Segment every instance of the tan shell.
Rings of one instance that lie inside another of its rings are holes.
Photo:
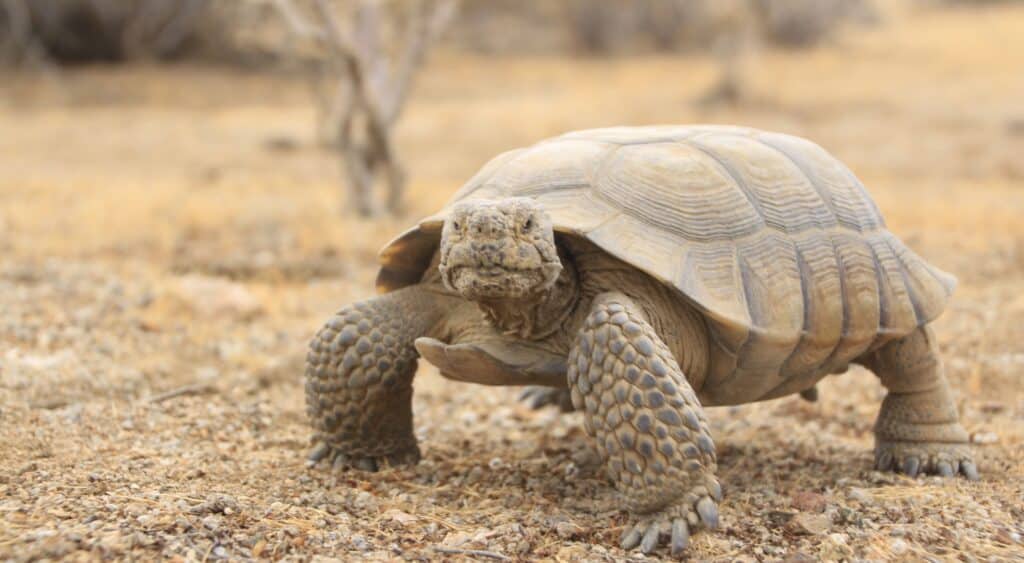
[[[674,287],[704,311],[725,353],[713,370],[719,378],[731,379],[745,372],[778,373],[781,391],[793,392],[783,379],[843,365],[864,352],[876,339],[903,336],[940,315],[955,285],[955,278],[925,263],[888,231],[873,200],[849,170],[819,146],[798,137],[743,128],[718,126],[670,126],[598,129],[571,133],[497,156],[455,194],[447,207],[384,247],[378,289],[388,291],[418,282],[436,249],[443,220],[451,202],[517,196],[534,198],[551,215],[556,231],[587,238],[611,254]]]

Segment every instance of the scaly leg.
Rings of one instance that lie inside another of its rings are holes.
[[[700,526],[715,528],[718,523],[717,501],[721,500],[721,488],[714,474],[716,467],[715,449],[702,407],[672,354],[646,320],[642,310],[624,295],[612,292],[597,296],[583,328],[578,335],[568,360],[568,379],[575,409],[584,411],[585,429],[594,439],[607,470],[637,521],[622,537],[622,548],[631,549],[639,544],[643,553],[651,553],[657,546],[662,536],[670,537],[671,554],[678,555],[685,549],[691,532]]]
[[[320,329],[310,344],[306,370],[306,393],[307,411],[315,431],[314,437],[315,447],[308,457],[311,465],[325,458],[336,468],[351,467],[371,471],[376,470],[382,460],[392,464],[416,464],[420,456],[412,424],[412,380],[416,370],[418,356],[413,344],[415,338],[426,335],[444,315],[440,297],[419,286],[414,286],[344,307]]]
[[[960,472],[973,481],[979,478],[968,441],[968,434],[962,426],[944,374],[931,329],[924,327],[905,337],[887,344],[867,357],[864,364],[877,374],[889,392],[884,400],[875,426],[876,444],[876,467],[880,470],[891,469],[914,477],[919,473],[952,476]]]

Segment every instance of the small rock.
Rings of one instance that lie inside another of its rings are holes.
[[[908,548],[908,544],[904,540],[900,539],[895,539],[890,542],[890,548],[893,554],[899,555],[906,552]]]
[[[371,509],[376,507],[378,503],[375,497],[370,493],[366,491],[360,491],[356,496],[354,504],[357,508],[364,509]]]
[[[858,501],[862,504],[871,504],[873,500],[869,492],[861,488],[853,487],[847,492],[847,496],[852,500]]]
[[[971,442],[978,444],[993,444],[998,442],[999,438],[997,434],[993,432],[977,432],[972,434],[971,435]]]
[[[478,482],[483,478],[484,474],[483,469],[479,466],[474,466],[467,475],[465,479],[465,484],[474,484]]]
[[[471,540],[472,536],[465,532],[449,532],[442,541],[441,543],[446,546],[457,547],[465,544]]]
[[[202,519],[202,525],[209,530],[214,532],[218,530],[221,525],[221,517],[214,515],[210,515]]]
[[[383,517],[394,521],[403,525],[418,521],[417,517],[397,509],[389,509],[383,515]]]
[[[798,491],[791,497],[791,505],[796,509],[807,512],[823,512],[827,506],[827,500],[823,495],[810,491]]]
[[[807,535],[819,535],[828,532],[831,527],[831,519],[827,516],[822,514],[802,513],[797,513],[787,526],[791,530],[795,533]]]
[[[794,517],[795,513],[784,511],[773,510],[767,513],[766,516],[767,520],[775,527],[782,526],[788,524]]]
[[[996,533],[994,538],[997,542],[1010,545],[1021,543],[1021,537],[1020,533],[1008,531],[1004,529],[999,529]]]
[[[841,533],[831,533],[826,536],[819,546],[818,555],[820,560],[827,560],[831,561],[848,560],[853,556],[853,551],[847,542],[848,536]]]
[[[582,527],[572,522],[567,521],[563,521],[556,524],[555,529],[557,535],[563,539],[570,539],[584,532]]]
[[[350,539],[352,546],[361,551],[368,551],[373,548],[366,538],[360,535],[353,535]]]

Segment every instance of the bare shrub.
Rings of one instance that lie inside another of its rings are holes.
[[[348,181],[350,199],[356,211],[365,217],[374,214],[373,187],[381,178],[387,186],[385,208],[390,214],[400,211],[406,174],[398,159],[392,137],[392,131],[412,87],[416,73],[425,61],[427,51],[453,16],[456,5],[454,0],[420,0],[416,2],[364,0],[336,5],[326,0],[317,0],[313,3],[314,25],[294,2],[278,0],[277,6],[296,34],[311,40],[325,49],[324,62],[315,74],[314,87],[321,102],[320,129],[328,133],[339,152]],[[337,9],[345,15],[339,18]]]

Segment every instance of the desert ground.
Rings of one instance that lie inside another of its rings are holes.
[[[935,325],[965,425],[975,443],[982,481],[911,478],[872,470],[872,424],[884,391],[870,372],[858,367],[822,382],[817,404],[794,398],[710,410],[725,493],[720,531],[695,535],[688,556],[711,560],[877,560],[1024,561],[1024,45],[1024,5],[999,4],[980,9],[916,9],[809,51],[762,51],[751,68],[752,100],[738,107],[706,107],[693,103],[716,79],[714,60],[696,55],[579,58],[544,56],[493,58],[443,51],[433,58],[398,129],[398,144],[412,178],[407,208],[400,218],[361,219],[344,211],[337,159],[315,141],[311,95],[302,77],[195,65],[87,67],[56,72],[0,73],[0,560],[92,559],[501,560],[583,561],[654,560],[616,547],[627,519],[588,444],[579,415],[530,409],[516,400],[519,390],[456,384],[423,364],[416,379],[415,414],[424,460],[413,469],[336,473],[303,465],[310,434],[304,413],[303,364],[307,341],[339,306],[372,295],[377,251],[391,236],[438,208],[480,165],[499,152],[572,129],[621,124],[736,123],[808,136],[844,160],[871,190],[893,231],[923,256],[961,280],[951,305]]]

